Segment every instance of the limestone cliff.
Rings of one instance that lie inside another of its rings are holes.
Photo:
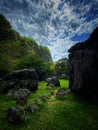
[[[69,49],[69,57],[70,71],[69,88],[75,93],[85,98],[92,99],[98,99],[98,27],[97,27],[90,36],[89,39],[84,42],[80,43],[78,43],[73,46]]]

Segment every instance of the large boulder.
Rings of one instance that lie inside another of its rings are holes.
[[[41,81],[45,81],[47,79],[47,75],[45,70],[37,69],[36,70],[39,77],[40,82]]]
[[[54,76],[50,78],[47,78],[46,82],[47,80],[47,86],[49,87],[60,86],[60,84],[59,79],[55,76]]]
[[[89,39],[83,43],[78,43],[69,49],[69,57],[70,71],[69,88],[76,94],[85,98],[90,99],[98,99],[98,35],[98,26],[91,35]]]
[[[30,91],[27,89],[21,89],[17,90],[14,94],[14,99],[22,99],[28,97],[30,95]]]
[[[10,73],[2,78],[2,80],[8,80],[17,79],[24,80],[29,79],[38,80],[38,78],[39,78],[35,69],[23,69],[21,70],[17,70]]]
[[[26,122],[26,118],[25,111],[24,110],[17,107],[12,106],[11,109],[10,107],[7,113],[7,120],[12,123],[17,124],[15,123],[20,124],[21,124]]]
[[[18,104],[22,105],[26,105],[27,104],[28,96],[30,95],[30,91],[27,89],[20,89],[16,91],[13,95],[14,99],[16,100]]]
[[[34,91],[38,89],[38,81],[39,77],[35,69],[22,69],[24,70],[20,70],[14,71],[4,77],[0,80],[0,92],[8,93],[8,91],[14,88],[15,88],[15,89],[20,87],[21,88],[26,88],[32,90],[30,91]]]
[[[36,91],[38,88],[38,81],[36,80],[30,80],[27,85],[27,88],[31,91]]]

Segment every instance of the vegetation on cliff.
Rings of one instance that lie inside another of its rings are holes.
[[[44,70],[45,66],[45,63],[52,62],[52,60],[51,55],[49,50],[46,46],[38,45],[33,39],[22,36],[20,36],[20,34],[14,30],[12,28],[10,24],[6,18],[1,14],[0,17],[0,76],[2,76],[10,72],[11,71],[18,69],[31,68],[37,68],[41,69],[42,67]]]

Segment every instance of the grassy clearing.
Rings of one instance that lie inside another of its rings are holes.
[[[47,101],[42,103],[39,109],[36,113],[31,113],[33,114],[26,113],[27,115],[27,119],[26,124],[22,125],[14,125],[10,124],[5,120],[5,116],[8,108],[13,105],[14,106],[16,105],[14,100],[11,99],[3,95],[0,96],[0,130],[98,130],[98,105],[95,104],[77,100],[71,93],[63,97],[63,99],[59,99],[55,98],[55,94],[54,96],[51,96],[51,91],[57,92],[56,91],[60,88],[55,88],[52,90],[48,90],[45,82],[40,82],[39,85],[39,90],[34,93],[31,95],[29,100],[28,103],[34,103],[35,99],[39,96],[44,95],[42,94],[47,94],[48,99],[47,100]],[[68,87],[68,81],[62,80],[60,80],[61,86],[62,87]]]

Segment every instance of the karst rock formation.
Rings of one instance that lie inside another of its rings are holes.
[[[70,72],[69,87],[73,93],[80,96],[84,98],[86,98],[90,100],[93,99],[93,100],[98,99],[98,27],[97,27],[90,36],[85,42],[77,43],[69,49],[69,56]]]

